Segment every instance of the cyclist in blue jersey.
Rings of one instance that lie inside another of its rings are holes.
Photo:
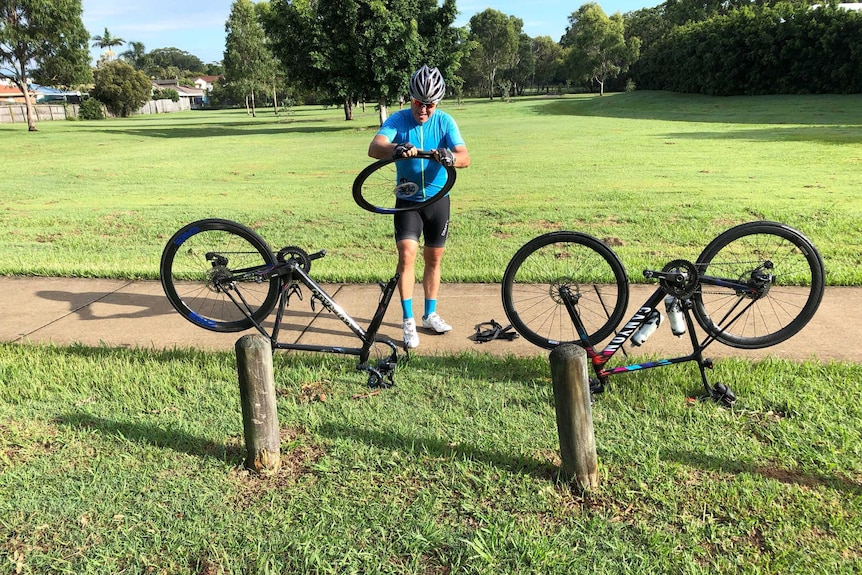
[[[434,150],[440,163],[459,168],[469,167],[470,158],[466,145],[454,120],[450,115],[436,108],[445,95],[445,83],[438,69],[423,66],[411,76],[409,84],[410,108],[393,113],[384,123],[371,142],[368,152],[369,156],[378,159],[393,157],[415,157],[418,150]],[[425,266],[423,271],[424,309],[421,326],[437,333],[445,333],[453,329],[437,313],[437,299],[440,283],[442,258],[449,229],[450,201],[447,197],[434,204],[418,210],[399,212],[394,215],[395,238],[398,254],[399,291],[402,304],[404,342],[410,348],[418,347],[419,341],[412,305],[413,290],[415,282],[415,260],[418,253],[420,237],[424,235],[423,257]],[[398,178],[406,178],[418,185],[417,200],[421,200],[423,194],[432,194],[439,188],[434,179],[443,169],[435,163],[418,162],[399,162],[399,168],[404,165],[404,172],[399,171]]]

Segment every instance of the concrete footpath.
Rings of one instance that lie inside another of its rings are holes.
[[[215,333],[197,327],[177,314],[170,305],[157,281],[106,280],[29,277],[0,277],[0,342],[50,342],[62,345],[76,343],[89,346],[132,347],[163,349],[188,347],[209,350],[231,350],[242,333]],[[757,351],[738,350],[714,343],[704,354],[710,357],[728,357],[810,359],[862,362],[862,288],[833,287],[826,289],[824,299],[815,317],[799,334],[782,344]],[[508,325],[502,306],[499,284],[445,284],[441,288],[438,304],[439,313],[454,327],[450,333],[439,335],[420,329],[421,346],[411,353],[425,355],[445,354],[469,351],[504,356],[546,355],[548,351],[536,347],[521,338],[510,341],[475,342],[476,324],[493,320]],[[287,312],[281,340],[309,344],[339,345],[357,347],[358,341],[335,316],[317,306],[317,312],[312,312],[306,292],[304,301],[294,300]],[[324,284],[324,289],[363,327],[367,326],[376,308],[381,290],[374,284]],[[692,350],[687,336],[677,339],[663,325],[638,352],[663,356],[688,354]],[[400,306],[392,301],[380,332],[400,343]],[[655,288],[651,286],[632,286],[630,315]],[[421,289],[417,287],[417,304],[421,306]]]

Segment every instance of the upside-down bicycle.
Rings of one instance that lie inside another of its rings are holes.
[[[740,349],[759,349],[778,344],[798,333],[815,314],[823,295],[825,276],[822,258],[812,242],[799,231],[781,223],[766,221],[743,223],[725,231],[710,242],[695,262],[679,259],[668,262],[661,270],[645,269],[643,277],[659,281],[659,287],[620,329],[629,299],[629,281],[621,260],[604,242],[588,234],[572,231],[551,232],[534,238],[519,249],[508,264],[502,283],[503,307],[511,323],[524,338],[536,345],[550,350],[563,342],[583,346],[593,366],[592,393],[601,393],[611,375],[691,361],[697,362],[706,396],[730,406],[736,397],[726,384],[710,384],[705,371],[714,365],[702,352],[715,341]],[[678,313],[674,332],[690,334],[692,354],[642,363],[610,367],[608,363],[627,341],[658,326],[663,312]],[[707,335],[699,342],[692,317]],[[601,350],[596,347],[611,335],[615,336]],[[665,310],[658,309],[664,301]]]
[[[387,387],[393,385],[393,375],[398,363],[397,344],[378,333],[398,280],[397,274],[381,286],[382,292],[376,311],[367,328],[363,329],[310,275],[311,263],[327,254],[325,250],[310,254],[300,247],[288,246],[274,251],[258,233],[243,224],[224,219],[210,218],[189,223],[178,230],[165,245],[160,262],[161,284],[170,303],[182,316],[199,327],[217,332],[238,332],[253,328],[269,339],[273,349],[336,353],[359,356],[358,369],[368,373],[368,384],[372,387]],[[455,169],[438,163],[433,152],[422,151],[418,158],[394,158],[377,161],[365,168],[354,181],[353,197],[360,206],[375,213],[388,213],[416,209],[439,200],[450,190],[455,181]],[[303,299],[301,285],[311,292],[310,303],[314,311],[315,301],[337,316],[361,342],[360,347],[290,343],[280,341],[279,337],[285,310],[293,296]],[[428,180],[424,190],[402,179],[405,168]],[[268,334],[263,323],[277,307],[277,313],[271,330]]]

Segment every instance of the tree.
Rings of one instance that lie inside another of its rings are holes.
[[[204,71],[205,66],[201,59],[183,50],[173,47],[159,48],[153,50],[147,54],[149,62],[148,68],[144,72],[151,76],[160,76],[164,70],[172,66],[181,71],[193,74],[199,74]]]
[[[145,45],[141,42],[132,41],[128,43],[129,49],[120,54],[120,57],[127,62],[137,70],[142,70],[146,69],[150,62],[150,58],[145,49]]]
[[[115,46],[120,46],[124,44],[125,40],[111,35],[107,27],[104,30],[103,35],[96,35],[91,38],[92,42],[92,46],[107,50],[105,54],[108,60],[113,59],[114,53],[111,48]]]
[[[458,31],[451,28],[457,13],[454,0],[444,0],[442,7],[434,0],[319,0],[315,2],[283,0],[274,0],[263,26],[272,43],[272,49],[289,76],[304,83],[306,87],[324,95],[329,103],[343,104],[346,120],[352,119],[353,104],[362,101],[378,102],[381,122],[386,114],[386,105],[405,93],[410,75],[422,64],[439,67],[446,79],[454,73],[459,61]]]
[[[533,39],[533,44],[535,55],[535,71],[534,82],[538,89],[544,88],[547,93],[551,84],[555,82],[562,64],[562,55],[563,51],[561,46],[549,36],[540,36]]]
[[[265,33],[258,19],[255,7],[250,0],[235,0],[225,25],[226,37],[226,45],[224,56],[225,77],[244,97],[252,115],[256,117],[255,102],[255,92],[262,89],[274,75],[275,61],[266,44]]]
[[[127,63],[121,60],[117,60],[106,63],[94,71],[95,84],[89,95],[104,103],[115,116],[126,117],[137,110],[151,98],[152,86],[146,75],[134,69]]]
[[[567,50],[566,63],[570,79],[581,82],[593,81],[599,84],[601,96],[604,94],[604,83],[627,69],[630,64],[637,59],[639,52],[640,40],[632,37],[627,44],[625,39],[623,18],[619,12],[608,18],[597,3],[589,3],[582,6],[569,17],[570,25],[560,43]]]
[[[37,131],[34,103],[28,88],[28,78],[31,74],[41,82],[55,85],[72,86],[87,83],[91,77],[88,48],[89,35],[83,24],[81,0],[6,0],[0,3],[0,77],[12,81],[24,95],[27,113],[28,131]]]
[[[536,58],[535,45],[533,39],[523,32],[519,37],[519,43],[517,61],[507,75],[511,79],[513,83],[512,89],[516,95],[523,95],[525,89],[533,80],[536,68]]]
[[[470,39],[475,42],[475,47],[469,57],[475,70],[483,77],[489,98],[493,101],[497,75],[500,70],[514,67],[517,61],[520,34],[523,26],[522,20],[505,14],[496,10],[488,8],[484,11],[473,16],[469,21],[470,33]]]

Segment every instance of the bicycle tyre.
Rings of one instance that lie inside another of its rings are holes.
[[[264,271],[275,264],[275,257],[268,245],[257,233],[242,224],[222,219],[204,219],[186,225],[176,232],[167,243],[163,251],[160,263],[161,284],[168,299],[176,311],[195,325],[216,332],[237,332],[251,328],[254,324],[215,284],[219,273],[235,276],[231,286],[236,293],[241,293],[248,305],[251,318],[258,323],[266,318],[275,307],[279,296],[279,277],[263,277],[252,272]],[[224,265],[216,265],[205,256],[213,253],[228,257]],[[237,269],[248,273],[237,275]]]
[[[811,320],[818,308],[824,292],[825,272],[822,258],[812,242],[798,230],[777,222],[757,221],[738,225],[720,234],[703,250],[696,263],[701,279],[701,285],[692,298],[694,316],[701,327],[710,335],[723,344],[740,349],[759,349],[781,343],[796,334]],[[753,278],[753,272],[766,269],[772,278],[762,296],[753,297],[734,289],[710,284],[704,276],[720,277],[735,280]],[[740,304],[746,306],[751,303],[738,319],[727,325],[739,312]]]
[[[456,180],[456,169],[451,166],[444,166],[432,158],[432,152],[420,151],[419,156],[412,158],[401,157],[378,160],[361,171],[353,183],[353,199],[362,208],[373,213],[382,214],[392,214],[400,212],[416,210],[433,204],[439,201],[450,191]],[[423,175],[429,164],[434,166],[434,173],[443,168],[446,174],[445,181],[441,184],[429,185],[425,188],[432,192],[424,201],[398,201],[397,189],[397,169],[400,162],[425,162],[422,169]]]
[[[504,310],[511,324],[525,339],[542,348],[551,349],[562,343],[582,343],[558,291],[562,285],[568,286],[577,297],[577,309],[586,329],[589,345],[596,345],[613,333],[622,320],[627,308],[629,295],[628,278],[624,267],[618,256],[605,244],[595,237],[580,232],[558,231],[539,236],[529,241],[516,252],[506,268],[502,282],[502,297]]]

